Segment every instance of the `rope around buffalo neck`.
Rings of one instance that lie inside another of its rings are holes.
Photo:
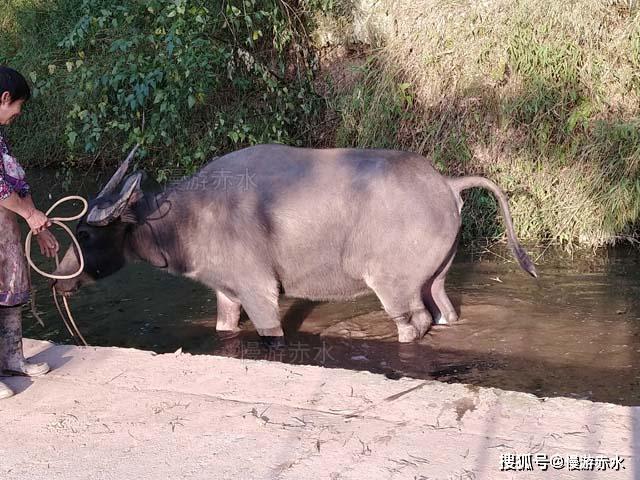
[[[51,223],[57,225],[67,232],[70,237],[78,255],[80,265],[77,271],[73,274],[59,275],[48,273],[43,271],[36,266],[31,258],[31,243],[33,232],[30,230],[25,239],[25,254],[30,267],[39,274],[47,278],[60,280],[71,279],[80,275],[84,269],[84,258],[78,242],[75,236],[71,230],[64,222],[74,221],[81,218],[88,211],[88,203],[83,197],[77,196],[68,196],[59,200],[50,207],[46,212],[46,216],[49,217],[50,213],[61,204],[68,201],[77,200],[84,204],[81,212],[75,216],[65,217],[54,217],[50,218]],[[63,294],[63,302],[67,313],[68,319],[64,315],[58,301],[56,288],[52,285],[52,293],[57,310],[62,318],[67,329],[76,342],[88,347],[88,344],[80,332],[71,313],[67,299]],[[40,324],[44,325],[36,311],[35,304],[35,291],[33,292],[31,305],[33,314]],[[59,267],[59,258],[56,252],[56,267]]]

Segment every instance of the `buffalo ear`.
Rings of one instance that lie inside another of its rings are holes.
[[[135,190],[129,198],[127,205],[120,216],[120,222],[135,224],[139,223],[139,218],[132,206],[141,199],[144,195],[141,190]]]
[[[116,199],[101,205],[95,205],[88,213],[86,222],[90,225],[101,226],[107,225],[120,218],[128,207],[141,198],[142,192],[140,188],[140,184],[143,176],[143,172],[137,172],[127,177],[124,181],[121,190]],[[126,217],[129,221],[130,214]]]

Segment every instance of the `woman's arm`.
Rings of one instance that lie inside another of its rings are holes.
[[[40,211],[36,208],[30,195],[20,197],[16,192],[12,192],[9,196],[0,201],[0,207],[4,207],[23,217],[27,222],[32,231],[37,235],[37,240],[42,254],[48,257],[53,257],[59,251],[59,245],[56,239],[47,229],[51,226],[51,222],[44,213]]]
[[[7,197],[1,200],[0,201],[0,206],[12,211],[24,218],[27,222],[31,230],[36,234],[51,226],[51,223],[44,213],[40,211],[36,208],[30,195],[26,195],[25,197],[21,197],[14,191]]]

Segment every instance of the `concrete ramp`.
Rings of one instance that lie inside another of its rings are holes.
[[[62,346],[25,339],[26,354],[49,362],[55,370],[43,378],[3,378],[19,394],[0,403],[0,480],[81,479],[297,479],[523,479],[632,479],[640,477],[633,458],[640,432],[639,409],[563,398],[541,399],[527,394],[404,378],[396,381],[365,372],[177,353],[161,355],[132,349]]]

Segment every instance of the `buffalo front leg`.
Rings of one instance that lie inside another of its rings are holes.
[[[274,288],[267,291],[258,289],[254,290],[247,290],[239,295],[242,306],[245,310],[261,338],[269,348],[282,348],[285,344],[284,339],[284,333],[281,326],[278,303],[278,290],[276,284]]]
[[[232,299],[221,291],[216,291],[217,305],[217,315],[216,330],[220,332],[235,332],[239,330],[238,326],[241,310],[241,304],[236,300]]]
[[[21,315],[21,307],[0,307],[0,371],[6,375],[14,375],[37,376],[46,374],[50,369],[48,363],[30,363],[26,361],[23,355]]]

